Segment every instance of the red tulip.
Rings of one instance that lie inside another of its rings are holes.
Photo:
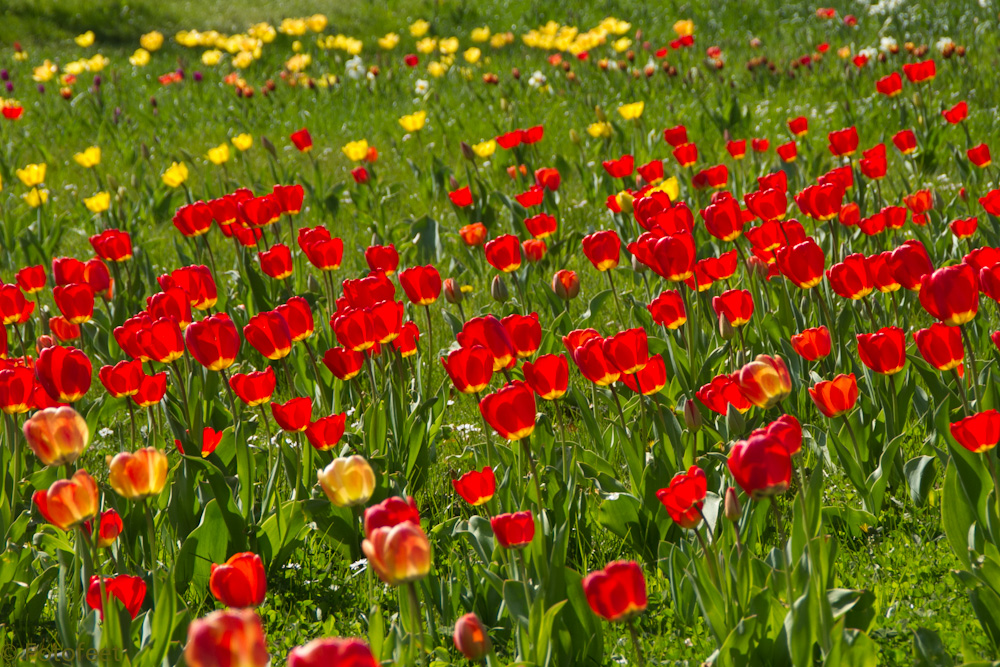
[[[585,236],[582,241],[583,253],[599,271],[604,271],[618,267],[621,250],[621,242],[616,232],[612,230],[596,232]]]
[[[230,386],[236,395],[245,403],[251,407],[270,401],[276,385],[276,380],[273,368],[268,367],[266,371],[254,371],[248,374],[236,373],[230,379]]]
[[[661,488],[656,492],[656,496],[664,506],[672,520],[683,528],[688,529],[695,529],[702,520],[702,509],[707,492],[707,479],[703,469],[692,465],[686,473],[679,473],[674,476],[667,488]]]
[[[292,432],[300,432],[305,430],[311,421],[312,407],[312,401],[307,397],[290,398],[286,403],[271,402],[271,411],[276,423],[283,431]]]
[[[473,199],[469,186],[465,186],[457,190],[449,192],[448,196],[451,201],[456,207],[463,208],[472,205]]]
[[[949,223],[949,227],[957,239],[964,239],[969,238],[976,233],[978,226],[978,221],[976,217],[969,217],[956,219]]]
[[[363,352],[355,351],[341,346],[336,348],[332,348],[325,353],[323,359],[324,363],[334,376],[343,381],[350,380],[359,374],[363,368],[365,356]]]
[[[728,375],[723,374],[717,376],[709,383],[701,387],[696,393],[696,398],[709,409],[721,415],[726,415],[728,411],[728,406],[732,405],[741,413],[746,412],[752,405],[742,391],[738,382]]]
[[[18,287],[14,285],[0,285],[0,315],[4,326],[26,322],[35,308],[35,302],[26,300],[24,295]]]
[[[730,196],[718,199],[700,212],[700,214],[704,220],[706,229],[711,235],[723,241],[732,241],[742,235],[744,223],[739,203]]]
[[[51,346],[41,351],[35,365],[35,371],[38,382],[49,395],[61,402],[68,403],[77,401],[85,395],[90,388],[92,369],[91,363],[85,353],[73,347]]]
[[[188,628],[188,637],[184,652],[184,662],[190,667],[264,667],[272,661],[268,653],[260,620],[256,613],[248,609],[236,611],[226,609],[214,612],[203,618],[192,621]]]
[[[155,321],[151,321],[136,332],[136,342],[139,351],[138,355],[130,355],[139,360],[151,359],[163,363],[169,363],[183,356],[185,350],[184,339],[179,326],[173,318],[163,317]]]
[[[420,335],[419,327],[412,321],[407,321],[401,326],[400,335],[393,340],[393,346],[400,354],[402,358],[407,358],[416,354]]]
[[[311,136],[307,128],[303,128],[293,133],[289,137],[295,147],[301,152],[307,152],[312,148],[313,144]]]
[[[917,145],[915,135],[912,130],[907,129],[896,133],[892,138],[893,143],[899,152],[904,155],[910,154],[916,151]]]
[[[174,270],[167,276],[161,276],[157,279],[161,287],[165,291],[173,287],[179,288],[183,291],[192,307],[199,310],[205,310],[214,306],[217,301],[217,287],[209,268],[203,265],[191,265]]]
[[[525,382],[538,396],[545,400],[555,400],[561,398],[568,391],[568,361],[565,355],[548,354],[538,357],[534,363],[525,362],[522,368]]]
[[[871,293],[874,288],[874,280],[866,256],[860,253],[856,253],[846,256],[842,262],[832,265],[826,272],[826,276],[833,291],[843,298],[855,300],[861,299]]]
[[[478,222],[463,226],[459,229],[459,233],[464,243],[468,246],[475,246],[484,244],[487,234],[487,228],[481,223]]]
[[[754,308],[752,296],[748,290],[729,290],[712,299],[712,307],[718,318],[724,317],[734,327],[742,326],[750,321]]]
[[[928,328],[919,330],[913,334],[914,340],[922,356],[929,364],[942,371],[951,370],[961,365],[964,357],[964,351],[960,329],[955,326],[950,326],[939,323],[934,323]]]
[[[491,315],[473,318],[463,324],[463,329],[456,337],[459,344],[464,348],[478,345],[487,349],[493,358],[493,371],[512,368],[516,363],[516,353],[514,345],[507,331],[499,320]]]
[[[117,229],[110,229],[95,235],[91,236],[89,240],[97,256],[105,261],[121,262],[132,258],[133,252],[130,234]]]
[[[516,236],[509,234],[505,234],[489,241],[484,245],[485,256],[490,265],[500,271],[507,273],[517,270],[521,265],[521,246]]]
[[[98,375],[101,382],[113,398],[118,398],[135,395],[138,391],[143,377],[142,361],[137,360],[132,361],[123,361],[113,366],[107,365],[100,369]]]
[[[942,268],[922,276],[919,291],[919,299],[921,304],[930,315],[950,326],[961,325],[975,318],[978,308],[978,277],[970,265],[963,263],[958,265]]]
[[[803,213],[818,221],[826,221],[838,216],[841,207],[845,190],[845,185],[837,182],[828,182],[828,183],[808,186],[794,197],[797,206]]]
[[[209,583],[211,592],[215,598],[228,607],[242,608],[259,606],[264,601],[267,587],[265,570],[260,556],[251,552],[244,552],[233,555],[222,565],[212,563]]]
[[[222,431],[217,431],[210,427],[203,427],[201,442],[199,453],[202,458],[206,458],[216,450],[224,434]],[[186,454],[181,440],[175,438],[174,442],[182,456]]]
[[[817,407],[825,416],[832,418],[840,415],[852,409],[856,403],[858,396],[858,388],[854,374],[839,374],[833,380],[819,382],[813,387],[809,388],[809,393]]]
[[[582,581],[583,590],[589,605],[594,613],[611,622],[626,622],[643,613],[647,606],[646,584],[640,565],[633,561],[615,561],[607,565],[604,569],[588,574]]]
[[[951,124],[956,124],[965,120],[968,116],[968,105],[966,101],[961,101],[949,109],[942,111],[942,115],[947,122]]]
[[[654,322],[669,329],[677,329],[687,321],[683,300],[679,292],[675,290],[666,290],[650,303],[647,307]]]
[[[367,264],[372,271],[378,271],[384,274],[389,275],[393,274],[399,266],[399,255],[393,243],[386,246],[373,245],[367,248],[364,253]]]
[[[848,156],[853,155],[858,146],[858,135],[857,130],[854,126],[838,131],[830,132],[828,135],[829,144],[828,148],[834,156]]]
[[[447,359],[441,357],[441,362],[452,381],[456,389],[463,393],[477,394],[488,386],[493,374],[493,358],[488,349],[480,345],[460,348],[449,353]]]
[[[494,496],[496,488],[495,477],[493,469],[487,466],[481,472],[473,470],[452,481],[453,488],[464,500],[474,507],[486,503]]]
[[[902,83],[901,78],[898,72],[894,72],[881,78],[876,81],[876,89],[879,93],[888,97],[893,97],[901,93],[902,89]]]
[[[623,331],[603,340],[602,345],[604,356],[607,360],[609,369],[617,370],[626,375],[634,373],[642,369],[649,361],[648,341],[646,330],[640,327]],[[583,355],[590,355],[590,350],[583,351]]]
[[[903,65],[903,71],[907,78],[912,83],[920,83],[932,80],[936,74],[936,66],[934,60],[927,60],[915,63],[908,63]]]
[[[288,667],[319,667],[334,666],[357,667],[377,667],[379,663],[375,659],[368,644],[358,639],[323,638],[313,640],[303,645],[292,649],[288,655]],[[242,663],[238,667],[244,667]]]
[[[185,237],[192,238],[206,234],[209,230],[214,219],[212,208],[204,202],[200,201],[185,205],[177,209],[173,218],[173,224]]]
[[[746,151],[746,140],[735,140],[733,141],[728,141],[726,147],[727,150],[734,159],[741,160],[745,157]]]
[[[536,215],[525,219],[524,224],[531,236],[536,239],[543,239],[547,238],[556,232],[558,227],[556,218],[546,213],[540,213]]]
[[[535,428],[535,401],[534,394],[525,382],[516,380],[509,383],[496,392],[486,395],[479,404],[480,411],[486,422],[504,438],[514,441],[529,437]]]
[[[950,431],[952,436],[961,446],[974,453],[984,453],[994,448],[1000,441],[1000,413],[994,408],[972,415],[950,425]]]
[[[196,361],[210,370],[217,371],[223,370],[232,365],[238,354],[240,346],[240,338],[235,325],[227,315],[221,313],[210,316],[187,327],[184,337],[187,348]]]
[[[902,329],[898,327],[885,327],[872,334],[858,334],[857,338],[860,358],[863,363],[875,372],[888,375],[894,374],[902,370],[906,361],[906,349],[905,335]]]
[[[390,497],[380,503],[366,509],[364,515],[364,530],[366,536],[370,536],[377,529],[394,527],[403,523],[411,523],[416,526],[420,526],[420,516],[413,497]]]
[[[243,333],[248,343],[267,359],[274,360],[283,358],[291,352],[291,333],[287,323],[277,311],[266,311],[253,316],[243,328]]]
[[[307,300],[300,296],[293,296],[284,304],[277,306],[275,310],[285,321],[288,326],[292,342],[299,342],[310,337],[314,331],[314,322],[311,309]]]
[[[435,302],[440,296],[442,281],[437,269],[432,265],[411,267],[400,272],[399,277],[400,284],[412,304],[425,306]]]
[[[657,393],[663,389],[667,380],[665,364],[661,355],[652,355],[643,367],[634,373],[621,375],[620,380],[634,392],[649,395]]]
[[[265,274],[274,279],[279,280],[284,279],[293,274],[293,265],[291,251],[285,244],[275,244],[269,250],[258,253],[261,269]]]
[[[122,603],[133,620],[137,616],[142,606],[146,592],[146,585],[140,576],[122,575],[104,578],[103,586],[106,600],[116,598]],[[104,620],[104,614],[101,591],[101,577],[93,574],[90,579],[86,597],[87,605],[92,609],[98,610],[102,621]]]
[[[923,276],[932,272],[933,268],[924,246],[921,242],[912,239],[906,241],[890,253],[888,262],[895,280],[908,290],[915,291],[920,289]]]
[[[777,263],[782,274],[800,288],[806,289],[814,287],[822,281],[825,262],[825,257],[821,248],[811,237],[806,240],[793,246],[780,247],[776,252]]]
[[[12,367],[0,371],[0,409],[7,414],[21,414],[33,408],[32,396],[35,386],[35,375],[32,369],[21,367]]]
[[[524,316],[517,314],[512,314],[502,318],[501,323],[508,334],[518,359],[532,356],[538,349],[541,343],[542,332],[537,313],[533,313],[530,315]]]
[[[744,197],[744,201],[751,212],[765,222],[783,220],[787,213],[787,200],[785,192],[773,188],[769,188],[755,192],[747,193]]]
[[[360,352],[373,348],[377,342],[374,323],[370,309],[366,308],[349,308],[336,312],[331,320],[331,325],[338,341],[341,345],[353,351]]]
[[[756,500],[786,492],[789,485],[792,471],[791,457],[788,451],[776,437],[763,433],[751,436],[748,440],[739,441],[733,445],[728,458],[728,467],[735,480],[747,495]]]
[[[976,166],[980,168],[985,168],[991,165],[991,159],[990,150],[987,144],[983,143],[967,149],[967,155],[970,161]]]
[[[164,371],[151,375],[147,375],[143,376],[138,390],[131,398],[139,407],[146,408],[161,402],[166,393],[167,381],[167,375]]]
[[[526,547],[533,539],[535,532],[535,524],[533,516],[529,510],[520,512],[496,515],[490,519],[491,526],[498,543],[505,549],[517,549]]]
[[[608,386],[620,378],[621,372],[612,359],[609,358],[604,346],[604,339],[598,336],[587,340],[581,344],[573,351],[572,355],[574,362],[586,378],[598,386]]]
[[[46,282],[46,277],[44,265],[37,265],[23,268],[18,271],[15,276],[17,285],[24,293],[32,294],[44,289]]]
[[[344,433],[346,424],[346,412],[321,418],[313,422],[306,428],[305,432],[308,440],[313,447],[321,451],[328,451],[337,445]]]
[[[192,311],[186,294],[180,287],[170,287],[162,292],[154,294],[147,298],[147,309],[151,318],[155,320],[166,317],[174,320],[183,331],[192,322]]]
[[[602,165],[610,177],[614,178],[624,178],[629,176],[633,173],[634,167],[634,159],[632,155],[627,154],[616,160],[603,161]]]
[[[688,143],[675,147],[672,152],[680,167],[684,168],[689,167],[696,163],[698,158],[698,153],[697,146],[693,143]]]
[[[817,328],[810,328],[791,336],[791,346],[801,356],[808,361],[815,361],[827,357],[831,351],[831,339],[829,331],[824,325]]]
[[[680,125],[674,127],[665,129],[663,133],[664,139],[668,144],[675,148],[678,146],[688,143],[686,126]]]

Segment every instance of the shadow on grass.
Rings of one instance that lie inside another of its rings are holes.
[[[174,24],[166,9],[150,3],[133,3],[122,0],[10,0],[0,24],[0,42],[7,44],[17,41],[27,44],[49,43],[71,38],[88,30],[94,30],[98,43],[121,45],[136,43],[140,35],[149,30],[149,26]]]

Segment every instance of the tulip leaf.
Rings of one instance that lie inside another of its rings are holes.
[[[602,307],[607,300],[612,297],[613,293],[611,289],[606,289],[595,295],[590,301],[587,310],[579,317],[579,323],[581,327],[585,327],[593,323],[595,318]]]
[[[928,495],[933,488],[935,478],[934,457],[930,456],[918,456],[906,462],[904,470],[910,495],[915,505],[922,506],[926,501]]]
[[[941,521],[944,531],[953,551],[966,568],[971,567],[968,538],[971,526],[976,522],[975,512],[966,499],[960,487],[959,474],[955,465],[948,465],[945,472],[942,494]]]
[[[955,664],[950,654],[944,646],[938,634],[931,629],[917,627],[914,631],[914,667],[950,667]]]
[[[511,617],[525,629],[529,628],[530,610],[530,604],[528,600],[525,585],[522,581],[510,580],[505,580],[503,587],[503,598]]]
[[[228,529],[217,500],[213,498],[205,505],[200,524],[185,538],[177,555],[175,568],[177,588],[179,593],[191,587],[196,591],[204,591],[208,584],[212,563],[223,563],[229,555]]]

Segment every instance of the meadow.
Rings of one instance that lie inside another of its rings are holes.
[[[0,274],[2,446],[0,450],[0,664],[246,665],[611,665],[989,664],[1000,657],[1000,496],[996,471],[1000,424],[1000,181],[990,158],[997,118],[998,8],[993,2],[687,3],[592,2],[564,7],[535,1],[199,2],[9,0],[0,27]]]

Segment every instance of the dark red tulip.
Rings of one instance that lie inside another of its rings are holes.
[[[921,83],[932,80],[936,75],[936,66],[934,60],[927,60],[915,63],[907,63],[903,65],[903,71],[908,80],[912,83]]]
[[[967,150],[967,155],[971,163],[980,168],[985,168],[991,165],[991,159],[990,150],[987,144],[983,143],[976,146],[972,147]]]
[[[749,210],[764,222],[784,220],[787,212],[787,200],[785,192],[772,188],[749,193],[744,196],[744,200]]]
[[[656,496],[664,506],[672,520],[683,528],[688,529],[694,529],[702,520],[702,509],[707,492],[707,479],[703,469],[692,465],[686,473],[679,473],[674,476],[668,487],[660,489],[656,492]]]
[[[15,285],[0,285],[0,315],[3,325],[18,324],[26,322],[35,308],[35,302],[27,300],[19,288]]]
[[[692,166],[697,162],[698,156],[697,146],[693,143],[688,143],[675,147],[672,152],[680,167],[684,168]]]
[[[364,515],[364,532],[368,537],[376,530],[380,528],[391,528],[404,523],[410,523],[420,526],[420,517],[418,509],[413,498],[409,496],[405,498],[397,497],[390,497],[383,501],[366,509]]]
[[[664,140],[672,147],[676,148],[678,146],[688,143],[687,131],[685,126],[680,125],[668,128],[663,131]]]
[[[876,88],[877,92],[887,97],[893,97],[902,93],[902,83],[900,73],[894,72],[881,78],[876,81]]]

